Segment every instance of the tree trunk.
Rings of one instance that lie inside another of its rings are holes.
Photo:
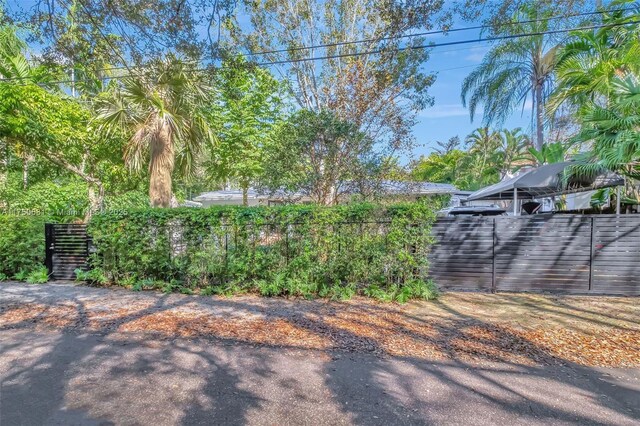
[[[85,223],[88,223],[94,213],[98,212],[102,210],[104,206],[104,199],[105,195],[104,188],[101,183],[88,183],[88,191],[89,207],[85,215],[84,219]]]
[[[535,101],[536,129],[536,141],[535,146],[536,150],[540,151],[544,143],[544,127],[543,118],[544,110],[543,112],[542,88],[541,84],[536,83],[535,88]]]
[[[242,185],[242,202],[243,206],[247,207],[249,205],[248,202],[248,184],[244,183]]]
[[[171,130],[166,125],[152,138],[151,145],[150,174],[150,184],[149,193],[151,206],[166,208],[170,207],[172,196],[172,175],[174,168],[174,163],[175,155],[172,140]]]
[[[332,181],[325,181],[320,183],[315,192],[317,193],[316,199],[319,204],[329,206],[337,204],[337,185]]]
[[[3,141],[0,140],[0,188],[6,185],[8,178],[9,159],[8,148],[7,144]]]
[[[28,186],[29,164],[29,156],[25,151],[23,155],[22,172],[22,178],[23,190],[27,190]]]
[[[335,183],[331,183],[329,188],[326,205],[336,205],[337,203],[337,188]]]

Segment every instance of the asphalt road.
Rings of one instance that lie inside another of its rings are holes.
[[[378,425],[401,424],[521,425],[551,424],[591,424],[640,425],[640,369],[613,369],[589,368],[573,364],[546,366],[528,366],[506,363],[467,363],[460,361],[428,361],[405,357],[377,357],[371,354],[312,350],[293,347],[268,347],[230,339],[220,341],[179,338],[155,338],[109,329],[88,332],[81,327],[58,329],[37,326],[26,320],[18,326],[0,323],[0,426],[29,425],[96,425],[253,424],[257,425],[316,424],[355,424]],[[114,299],[125,306],[145,298],[157,299],[165,297],[154,293],[142,294],[101,289],[8,284],[0,286],[0,305],[33,302],[50,305],[82,297],[82,301],[104,300],[104,309],[117,309],[119,305],[107,304],[107,300]],[[209,307],[219,315],[242,315],[220,303]],[[285,305],[274,299],[264,303],[267,312]],[[174,295],[169,300],[190,301],[189,297]]]
[[[250,424],[273,425],[296,424],[478,424],[598,424],[625,425],[638,424],[640,417],[640,372],[636,370],[589,369],[575,366],[530,367],[502,364],[475,366],[454,362],[429,362],[406,359],[382,359],[362,354],[329,354],[312,351],[215,344],[208,341],[152,340],[130,335],[107,336],[21,329],[0,331],[0,375],[2,382],[0,400],[0,425],[76,424],[81,425],[136,424]]]

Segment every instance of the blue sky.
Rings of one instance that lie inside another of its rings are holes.
[[[482,125],[482,110],[477,110],[473,122],[470,121],[469,111],[462,106],[460,91],[463,80],[482,60],[485,53],[490,49],[491,45],[485,42],[454,46],[448,46],[433,49],[430,60],[425,64],[425,69],[438,71],[436,82],[431,88],[431,93],[435,99],[435,105],[421,112],[419,116],[419,122],[414,129],[414,133],[419,145],[414,151],[412,157],[417,157],[431,153],[437,140],[446,141],[451,137],[458,135],[462,140],[476,128]],[[531,131],[530,106],[523,111],[518,110],[504,123],[503,128],[521,127],[526,133]],[[435,43],[462,40],[476,39],[481,36],[477,30],[470,30],[446,36],[438,35],[428,39]],[[463,27],[471,25],[460,23],[455,27]]]

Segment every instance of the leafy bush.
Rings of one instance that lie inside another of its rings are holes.
[[[128,191],[114,195],[109,195],[105,197],[104,209],[108,210],[137,209],[145,208],[149,206],[149,198],[146,190],[129,190]]]
[[[98,268],[87,271],[80,269],[73,270],[76,276],[76,281],[88,282],[89,283],[103,285],[107,284],[109,282],[102,270]]]
[[[33,185],[28,190],[24,190],[20,187],[7,188],[1,195],[7,205],[3,208],[10,212],[17,213],[28,211],[32,214],[36,214],[43,215],[51,219],[66,221],[84,217],[85,212],[88,207],[87,188],[85,183],[73,180],[62,184],[51,182],[41,182]]]
[[[49,276],[48,271],[46,267],[42,266],[34,270],[29,273],[26,278],[26,282],[32,284],[40,284],[48,282]]]
[[[26,280],[32,272],[40,270],[45,261],[45,242],[44,225],[47,219],[42,216],[18,216],[0,215],[0,268],[0,274],[22,281]]]
[[[19,271],[13,275],[13,279],[19,281],[26,281],[27,278],[29,274],[29,272],[25,270],[21,270]]]
[[[432,298],[435,293],[427,277],[427,254],[432,242],[430,226],[434,218],[433,210],[424,203],[406,203],[386,206],[367,204],[355,204],[330,207],[308,206],[260,207],[215,207],[204,209],[150,209],[109,212],[93,216],[89,229],[96,250],[91,263],[108,281],[140,290],[149,288],[188,293],[197,289],[206,294],[230,294],[248,291],[257,292],[266,296],[285,296],[348,298],[356,294],[364,294],[386,300],[404,301],[413,298]]]

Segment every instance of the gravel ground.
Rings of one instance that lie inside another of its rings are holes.
[[[592,367],[573,362],[568,342],[560,345],[567,354],[538,346],[544,341],[527,340],[516,333],[540,330],[540,323],[584,339],[589,329],[598,340],[614,345],[602,335],[638,332],[637,298],[561,298],[526,295],[449,294],[436,303],[428,302],[402,306],[378,304],[360,299],[347,303],[337,303],[245,297],[226,299],[80,287],[69,284],[28,285],[0,283],[0,425],[75,424],[79,425],[188,424],[368,424],[489,424],[589,424],[636,425],[640,420],[640,368]]]

